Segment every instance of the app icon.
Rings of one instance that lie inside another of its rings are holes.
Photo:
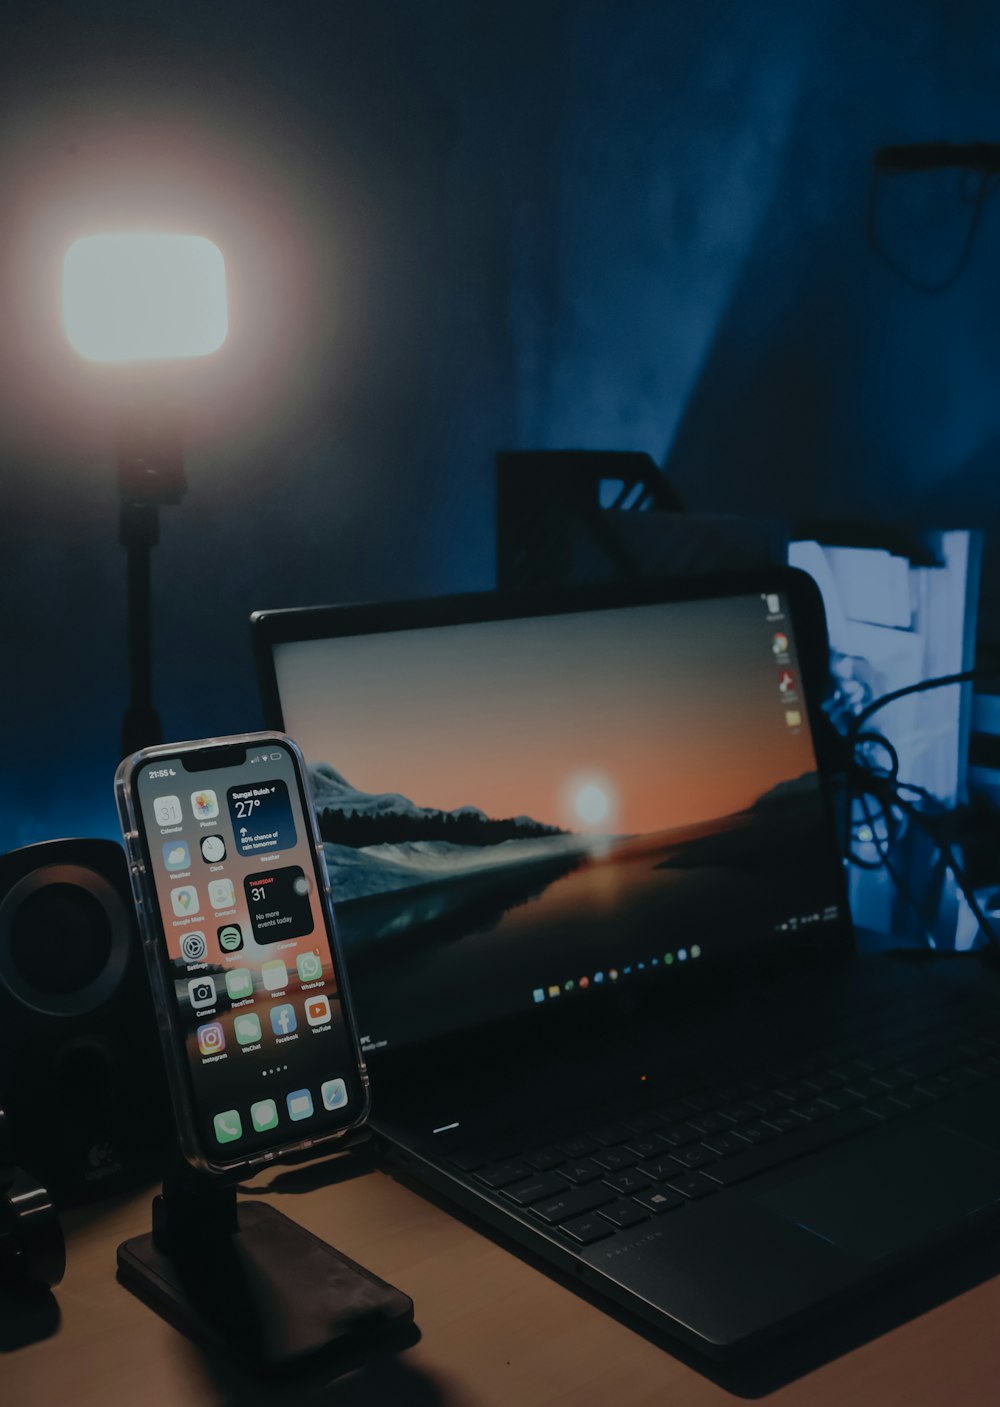
[[[155,798],[153,805],[154,816],[158,825],[162,827],[180,824],[182,820],[182,810],[179,798],[174,795]]]
[[[556,985],[550,985],[548,988],[548,994],[549,998],[557,998],[560,994],[560,988]]]
[[[787,635],[780,631],[775,633],[773,637],[772,648],[775,655],[779,656],[787,653],[789,643]]]
[[[545,992],[544,988],[533,989],[532,996],[534,1003],[542,1003],[545,999]]]
[[[567,993],[573,991],[575,985],[573,979],[568,979],[564,984],[564,989]]]
[[[257,1015],[251,1012],[246,1012],[237,1015],[234,1021],[234,1029],[238,1043],[243,1046],[255,1043],[261,1040],[262,1031],[260,1021]]]
[[[781,604],[779,595],[775,593],[771,593],[766,596],[766,604],[768,613],[774,615],[779,614],[781,609]]]
[[[191,931],[184,934],[181,940],[181,953],[187,963],[200,962],[206,957],[207,946],[204,933],[199,931]]]
[[[243,937],[241,927],[237,924],[227,924],[220,926],[217,930],[217,934],[219,945],[223,952],[229,953],[237,951],[243,948]]]
[[[336,1078],[324,1082],[321,1087],[321,1095],[324,1107],[329,1112],[345,1106],[349,1100],[345,1083],[342,1078]]]
[[[318,1026],[330,1021],[331,1017],[330,1000],[324,995],[317,995],[309,998],[306,1002],[306,1015],[308,1024],[313,1027]]]
[[[604,971],[600,971],[595,973],[593,979],[595,984],[602,984],[604,981]]]
[[[270,960],[261,965],[261,976],[263,984],[267,990],[274,991],[284,988],[288,981],[288,973],[285,964],[280,960]]]
[[[211,1022],[197,1028],[197,1035],[199,1050],[203,1056],[218,1054],[224,1050],[226,1045],[224,1029],[220,1022]]]
[[[276,1127],[278,1120],[276,1104],[273,1099],[265,1099],[252,1104],[250,1113],[254,1130],[259,1133],[265,1132]]]
[[[322,977],[322,959],[314,952],[305,952],[298,955],[296,959],[296,966],[300,982],[312,982]]]
[[[270,1008],[270,1019],[272,1030],[276,1036],[285,1036],[297,1031],[297,1020],[294,1007],[291,1003],[284,1003]]]
[[[208,887],[209,902],[215,910],[223,910],[233,907],[235,903],[235,893],[233,883],[229,878],[220,878],[209,882]]]
[[[701,954],[701,947],[697,944],[693,944],[690,949],[690,957],[697,959]]]
[[[194,817],[199,820],[211,820],[218,816],[219,812],[218,800],[215,791],[210,789],[204,789],[191,793],[191,804]]]
[[[242,1137],[242,1124],[239,1112],[234,1109],[216,1115],[213,1122],[216,1139],[222,1145],[236,1140]]]
[[[201,853],[205,862],[212,864],[219,863],[226,858],[227,851],[223,836],[213,833],[203,837],[200,842]]]
[[[610,980],[615,981],[618,979],[619,973],[617,969],[611,967],[608,974]]]
[[[188,885],[171,889],[171,901],[174,914],[179,917],[185,917],[198,912],[199,902],[197,891],[194,886]]]
[[[794,676],[791,670],[784,669],[779,672],[779,691],[783,696],[795,692],[795,683]]]
[[[247,967],[237,967],[226,972],[226,984],[227,992],[231,1000],[239,1000],[251,996],[253,991],[253,983],[251,970]]]
[[[216,1003],[216,989],[214,979],[209,976],[202,976],[188,981],[188,992],[191,1006],[196,1009],[212,1006]]]
[[[311,1117],[314,1112],[312,1096],[308,1089],[302,1089],[288,1093],[286,1099],[287,1108],[290,1119],[297,1121]]]
[[[190,868],[190,854],[187,844],[181,839],[164,842],[162,849],[164,863],[167,870],[173,872]]]
[[[787,725],[792,728],[801,726],[802,720],[802,716],[799,710],[786,710],[785,719]]]
[[[590,984],[590,980],[588,976],[584,976],[579,979],[578,984],[581,989],[587,989]]]
[[[688,955],[686,948],[680,948],[677,953],[677,957],[680,962],[686,961]]]

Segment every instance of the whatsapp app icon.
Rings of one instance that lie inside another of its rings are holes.
[[[222,951],[228,953],[234,952],[243,948],[244,941],[242,931],[238,924],[229,923],[218,928],[217,932],[219,945]]]
[[[315,952],[305,952],[298,955],[296,959],[296,965],[300,981],[307,982],[318,980],[322,975],[322,960]]]

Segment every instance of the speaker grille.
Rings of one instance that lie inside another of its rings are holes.
[[[95,981],[106,968],[111,952],[113,936],[108,912],[92,893],[75,885],[60,882],[36,891],[25,898],[11,919],[9,941],[11,962],[18,975],[37,992],[60,995],[78,992]]]

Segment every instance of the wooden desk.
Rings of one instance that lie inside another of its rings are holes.
[[[0,1402],[6,1407],[186,1407],[222,1402],[334,1403],[372,1407],[465,1407],[633,1407],[711,1407],[753,1398],[787,1407],[891,1407],[895,1404],[980,1407],[1000,1400],[1000,1279],[986,1280],[962,1291],[961,1284],[994,1268],[984,1262],[949,1262],[943,1291],[956,1297],[928,1308],[943,1285],[918,1276],[902,1292],[908,1301],[870,1300],[859,1318],[839,1318],[829,1327],[787,1340],[748,1366],[718,1367],[686,1361],[627,1322],[613,1317],[511,1251],[377,1169],[330,1185],[272,1197],[282,1211],[412,1295],[421,1339],[396,1358],[366,1366],[330,1382],[330,1375],[266,1388],[197,1349],[116,1282],[115,1245],[148,1229],[150,1192],[70,1214],[68,1221],[68,1270],[57,1294],[62,1320],[53,1337],[0,1355]],[[866,1343],[858,1340],[886,1323],[891,1326]],[[891,1327],[901,1313],[917,1316]]]

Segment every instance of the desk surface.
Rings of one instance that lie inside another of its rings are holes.
[[[315,1164],[298,1181],[310,1189],[270,1196],[282,1211],[413,1296],[420,1340],[393,1359],[359,1368],[338,1380],[313,1375],[295,1394],[295,1401],[425,1407],[471,1404],[528,1407],[629,1407],[633,1404],[709,1407],[753,1399],[787,1407],[853,1404],[974,1407],[1000,1399],[1000,1277],[972,1282],[989,1270],[954,1260],[932,1283],[925,1275],[826,1326],[769,1348],[762,1359],[729,1368],[685,1360],[626,1320],[613,1317],[499,1243],[378,1170],[310,1188],[329,1173]],[[251,1389],[240,1372],[204,1354],[125,1290],[114,1277],[116,1243],[149,1229],[149,1192],[72,1213],[68,1219],[68,1274],[57,1292],[62,1321],[52,1337],[0,1356],[0,1398],[18,1407],[101,1406],[289,1401],[289,1385]]]

